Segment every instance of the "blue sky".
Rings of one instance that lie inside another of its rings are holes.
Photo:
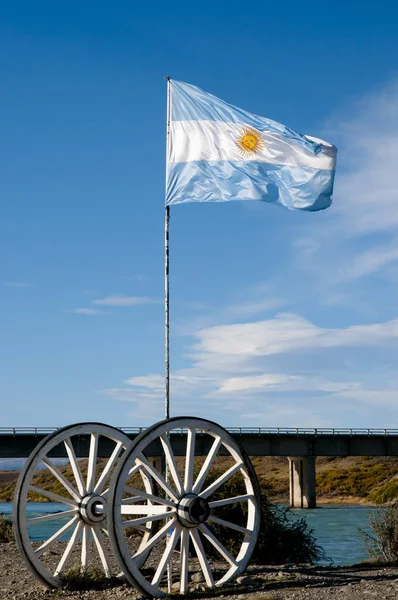
[[[39,2],[2,3],[0,12],[1,95],[0,194],[0,302],[1,426],[56,426],[93,419],[119,426],[147,425],[163,417],[163,241],[166,89],[164,74],[192,83],[238,106],[336,144],[339,149],[334,205],[323,213],[307,214],[259,203],[195,204],[171,207],[171,413],[205,416],[224,425],[398,427],[398,193],[396,183],[398,156],[398,72],[397,5],[389,1],[368,7],[362,2],[285,3],[187,2]]]

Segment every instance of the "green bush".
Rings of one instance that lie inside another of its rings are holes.
[[[375,511],[369,512],[368,516],[370,528],[372,532],[372,535],[360,530],[363,542],[370,557],[377,560],[392,563],[398,563],[398,505],[397,503],[388,507],[378,509]]]
[[[3,516],[0,516],[0,543],[5,543],[9,542],[13,540],[13,530],[12,523],[11,519],[8,518]]]
[[[377,504],[383,504],[389,502],[398,498],[398,483],[397,479],[392,481],[389,481],[379,487],[370,493],[367,499],[371,502]]]
[[[258,564],[313,563],[327,558],[321,547],[317,545],[313,532],[304,518],[296,519],[290,509],[271,504],[268,497],[269,491],[268,486],[263,482],[260,486],[261,506],[261,513],[260,532],[257,545],[252,556],[252,562]],[[217,509],[217,517],[238,524],[244,524],[247,517],[247,503],[237,503],[224,506]],[[212,523],[211,527],[218,538],[230,552],[236,552],[243,539],[236,532]],[[211,500],[233,497],[246,493],[242,479],[238,476],[234,476],[216,492],[212,495]],[[207,552],[212,555],[212,548],[206,547]]]
[[[361,466],[354,466],[347,469],[332,469],[319,473],[316,480],[318,493],[321,494],[344,496],[356,496],[365,498],[375,503],[375,499],[371,497],[374,492],[374,488],[384,485],[386,481],[396,476],[398,470],[396,461],[388,460],[384,462],[377,462],[377,459],[373,459],[372,464],[368,464]],[[389,495],[389,499],[394,496]]]

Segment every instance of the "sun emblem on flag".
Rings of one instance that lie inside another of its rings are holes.
[[[245,127],[240,133],[239,137],[236,141],[237,148],[239,153],[244,157],[248,157],[254,154],[258,154],[263,150],[264,146],[264,141],[259,131],[249,127]]]

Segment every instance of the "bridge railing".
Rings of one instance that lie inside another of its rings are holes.
[[[288,428],[246,427],[226,427],[227,431],[234,435],[274,435],[309,436],[315,437],[318,436],[398,436],[398,429],[366,428]],[[0,427],[0,435],[10,435],[14,436],[21,435],[47,435],[56,431],[61,428],[51,427]],[[145,427],[121,427],[120,429],[127,434],[139,434],[147,428]],[[186,434],[186,429],[177,429],[173,431],[177,434]]]

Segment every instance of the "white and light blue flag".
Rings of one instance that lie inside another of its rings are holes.
[[[337,149],[332,145],[319,139],[299,133],[272,120],[255,115],[228,104],[222,100],[192,85],[174,80],[170,82],[170,130],[168,144],[166,205],[190,202],[216,202],[236,200],[258,200],[280,204],[288,208],[315,211],[328,208],[331,203],[335,171]]]

